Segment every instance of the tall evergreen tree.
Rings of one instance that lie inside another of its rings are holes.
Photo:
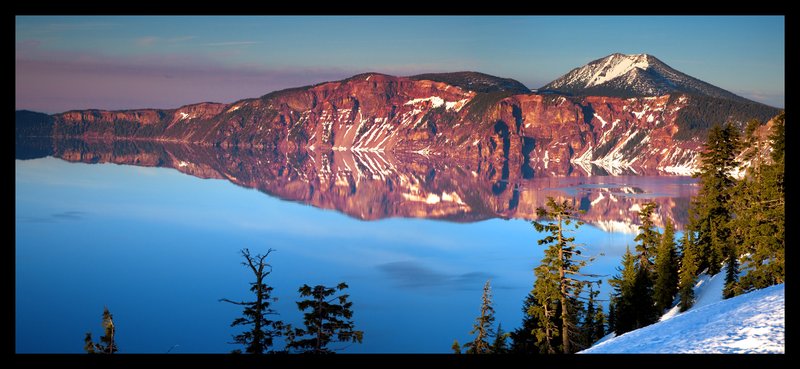
[[[482,301],[480,314],[477,318],[470,333],[476,335],[472,342],[465,343],[464,346],[467,354],[483,354],[492,353],[489,341],[490,337],[494,337],[495,333],[492,328],[494,320],[494,309],[492,305],[490,280],[487,280],[483,288]]]
[[[536,231],[549,233],[544,238],[538,241],[538,245],[548,245],[540,266],[535,269],[536,281],[534,287],[534,293],[537,298],[537,304],[531,309],[540,326],[534,330],[539,346],[550,352],[573,353],[576,349],[575,342],[581,335],[576,319],[583,307],[583,303],[576,298],[585,284],[593,282],[591,281],[576,279],[580,277],[598,277],[594,275],[583,274],[579,271],[593,258],[588,259],[580,257],[581,252],[574,242],[575,238],[565,236],[566,232],[575,230],[583,223],[574,219],[579,211],[566,201],[558,202],[548,196],[546,208],[537,208],[537,216],[541,219],[549,219],[547,223],[532,221]],[[561,340],[560,349],[556,348],[554,339],[560,336]],[[559,333],[553,318],[557,318],[561,325]]]
[[[98,343],[94,343],[90,332],[86,333],[84,341],[85,342],[84,349],[87,353],[113,354],[117,352],[118,348],[115,342],[115,326],[112,315],[109,311],[107,307],[104,307],[104,311],[102,315],[102,324],[104,331],[104,335],[100,337],[100,341]]]
[[[603,333],[607,334],[616,330],[616,321],[617,317],[616,308],[616,299],[613,294],[609,302],[608,325],[607,330]]]
[[[270,297],[273,288],[267,285],[264,280],[272,271],[271,265],[266,263],[266,259],[273,250],[269,248],[265,254],[251,255],[249,249],[245,248],[240,251],[245,260],[241,263],[250,269],[256,280],[250,283],[250,291],[255,295],[253,301],[234,301],[224,298],[219,300],[244,307],[242,315],[231,323],[231,327],[240,326],[251,327],[240,334],[233,336],[234,343],[245,346],[245,353],[254,354],[262,354],[268,352],[273,344],[273,339],[282,333],[283,325],[282,321],[269,319],[269,315],[277,315],[276,311],[269,306],[278,299]],[[241,350],[237,349],[233,353],[241,353]]]
[[[698,267],[698,257],[695,244],[690,231],[685,231],[682,243],[682,251],[679,275],[679,290],[678,292],[680,299],[679,307],[681,312],[688,310],[694,303],[694,287],[696,283]]]
[[[654,298],[657,312],[661,313],[672,306],[672,303],[677,292],[679,279],[678,276],[678,265],[677,252],[674,237],[674,227],[670,219],[667,218],[664,232],[662,236],[657,250],[655,263],[656,279],[654,287]]]
[[[763,165],[748,173],[747,177],[738,184],[734,207],[736,214],[734,221],[739,247],[739,254],[744,255],[742,267],[744,274],[739,282],[739,288],[733,291],[734,294],[783,282],[785,277],[785,194],[784,181],[785,153],[784,112],[774,118],[770,136],[771,146],[771,163]]]
[[[598,304],[596,299],[599,294],[599,290],[595,291],[590,283],[586,310],[583,324],[584,340],[585,346],[589,347],[595,342],[604,336],[604,331],[605,319],[602,308],[602,305]]]
[[[606,327],[606,317],[603,311],[602,305],[598,305],[595,312],[595,330],[593,334],[591,344],[593,344],[602,338],[607,334]]]
[[[694,175],[700,178],[700,189],[690,206],[690,221],[689,231],[697,233],[696,240],[698,247],[699,267],[701,271],[707,268],[710,275],[720,272],[721,264],[729,257],[730,249],[728,245],[731,240],[730,222],[732,218],[730,202],[733,188],[735,182],[730,172],[739,166],[736,157],[739,146],[739,137],[737,129],[730,123],[723,127],[716,125],[710,129],[704,151],[700,153],[701,163],[700,171]]]
[[[654,202],[648,202],[643,204],[639,213],[639,217],[642,224],[639,227],[639,233],[633,240],[637,242],[636,249],[640,266],[650,273],[654,272],[653,262],[660,239],[660,235],[656,229],[652,216],[655,210],[659,205]]]
[[[622,258],[621,267],[617,267],[618,274],[611,279],[609,281],[614,291],[612,295],[611,302],[614,309],[613,330],[617,336],[635,329],[636,323],[634,299],[634,289],[637,277],[636,258],[631,252],[629,247],[626,247],[626,251]]]
[[[531,309],[536,306],[537,300],[532,290],[526,297],[523,303],[523,318],[522,325],[508,334],[511,342],[510,352],[522,354],[536,354],[540,353],[536,338],[533,331],[539,324]]]
[[[503,331],[501,323],[499,324],[496,331],[494,340],[491,347],[491,353],[496,354],[505,354],[510,352],[508,347],[507,340],[510,334]]]
[[[637,266],[630,301],[634,315],[633,330],[651,324],[656,321],[657,315],[653,293],[655,270],[653,261],[661,236],[656,230],[652,215],[658,205],[652,201],[642,205],[639,215],[641,223],[639,227],[640,232],[633,240],[638,242],[636,246],[637,256]]]
[[[344,342],[361,343],[363,339],[363,331],[355,330],[355,325],[352,319],[352,302],[348,301],[349,294],[334,295],[338,292],[344,291],[348,287],[346,283],[340,283],[335,287],[328,287],[321,285],[312,287],[305,285],[299,288],[300,297],[310,297],[297,303],[299,310],[304,311],[304,328],[287,328],[287,349],[294,350],[305,353],[324,354],[335,353],[335,349],[328,348],[329,343]]]

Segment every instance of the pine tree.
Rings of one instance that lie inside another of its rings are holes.
[[[634,314],[632,330],[651,324],[656,321],[657,315],[653,293],[655,270],[653,261],[661,236],[655,229],[655,225],[652,218],[652,214],[658,205],[652,201],[642,205],[639,215],[641,224],[639,228],[640,232],[633,240],[638,242],[636,246],[637,256],[637,266],[630,298],[631,308]]]
[[[100,337],[99,343],[94,343],[90,332],[86,333],[84,341],[85,342],[84,349],[87,353],[113,354],[117,352],[118,348],[115,342],[115,326],[112,315],[109,311],[107,307],[104,307],[104,311],[102,317],[102,325],[104,329],[104,335]]]
[[[731,124],[727,124],[724,128],[716,125],[709,130],[707,142],[703,151],[700,155],[701,161],[700,171],[694,175],[700,178],[700,189],[697,196],[693,198],[690,207],[690,221],[689,231],[697,233],[696,239],[700,270],[707,268],[710,275],[714,275],[720,271],[722,262],[726,261],[730,248],[727,246],[731,240],[730,222],[732,218],[731,196],[735,181],[729,173],[739,165],[735,157],[739,147],[739,138],[737,129]]]
[[[636,249],[639,260],[639,265],[645,269],[649,273],[654,272],[653,262],[660,239],[660,235],[656,230],[652,215],[659,204],[652,202],[648,202],[643,204],[639,214],[640,220],[642,224],[638,227],[640,232],[633,240],[637,242]]]
[[[658,312],[655,307],[655,302],[653,296],[653,285],[650,273],[639,265],[636,269],[636,274],[634,283],[632,296],[634,317],[635,317],[633,329],[637,329],[651,324],[656,322],[658,318]]]
[[[262,354],[269,351],[274,338],[281,335],[283,327],[282,321],[268,319],[268,315],[277,315],[276,311],[270,307],[271,302],[278,300],[270,297],[273,288],[265,284],[264,280],[272,271],[271,265],[264,262],[273,250],[269,248],[265,254],[251,255],[249,249],[245,248],[240,251],[245,260],[241,263],[250,269],[255,277],[255,281],[251,283],[250,291],[254,294],[255,301],[234,301],[224,298],[219,300],[244,307],[242,315],[231,323],[231,327],[240,326],[250,326],[250,329],[240,334],[233,336],[234,344],[244,345],[246,353],[255,354]],[[238,349],[234,353],[242,352]]]
[[[547,197],[547,208],[537,208],[537,217],[551,220],[547,223],[532,221],[537,232],[546,232],[550,234],[538,241],[538,245],[549,245],[540,266],[535,269],[536,281],[534,287],[534,293],[537,298],[537,304],[530,309],[540,326],[534,330],[539,346],[550,353],[556,352],[567,353],[575,352],[575,340],[581,336],[576,318],[583,309],[583,304],[576,298],[580,293],[584,285],[592,281],[575,279],[578,277],[598,277],[579,272],[592,259],[579,258],[581,252],[574,242],[575,238],[565,236],[566,232],[570,231],[569,226],[573,224],[572,232],[584,223],[574,220],[578,211],[566,201],[558,203],[551,197]],[[557,348],[554,339],[560,336],[561,340],[560,348]],[[556,322],[560,322],[561,326],[559,330]]]
[[[698,258],[691,232],[687,231],[684,234],[682,244],[682,254],[679,275],[679,280],[680,312],[688,310],[694,303],[694,288],[696,281],[698,267],[697,262]]]
[[[602,338],[606,335],[606,326],[605,328],[606,321],[606,317],[603,311],[602,305],[598,305],[595,312],[595,330],[593,334],[591,344],[593,344]]]
[[[500,323],[496,329],[495,339],[492,344],[491,349],[491,353],[498,354],[505,354],[509,352],[507,341],[509,334],[504,332]]]
[[[604,331],[605,319],[602,308],[602,305],[596,304],[596,299],[600,291],[595,291],[590,283],[586,311],[583,326],[585,346],[589,347],[595,342],[604,336]]]
[[[458,340],[454,340],[454,342],[451,348],[454,352],[454,354],[461,354],[461,348],[458,342]]]
[[[603,333],[607,334],[615,331],[616,327],[616,315],[617,317],[616,308],[616,300],[613,294],[609,302],[608,325],[607,330]]]
[[[654,298],[657,312],[661,313],[665,310],[671,307],[678,288],[678,265],[677,252],[674,237],[674,227],[671,221],[667,218],[664,231],[657,251],[655,264],[656,280],[654,287]]]
[[[785,194],[784,181],[785,153],[784,112],[774,118],[770,137],[772,150],[771,155],[772,162],[748,173],[748,177],[739,183],[735,205],[736,218],[734,222],[739,242],[739,253],[744,255],[742,267],[744,274],[738,284],[738,288],[734,290],[734,294],[765,287],[783,282],[785,277]]]
[[[533,332],[535,328],[539,325],[531,309],[536,305],[536,298],[532,290],[524,300],[522,309],[523,313],[523,318],[522,325],[508,334],[511,341],[511,345],[510,352],[522,354],[536,354],[540,353],[536,338]]]
[[[363,331],[355,330],[355,326],[352,320],[352,302],[348,302],[349,294],[333,296],[349,287],[344,283],[340,283],[335,287],[328,287],[321,285],[312,287],[305,285],[299,288],[300,297],[311,297],[308,299],[297,302],[298,309],[304,312],[304,329],[290,327],[286,329],[287,341],[287,349],[294,350],[305,353],[324,354],[334,353],[336,349],[329,349],[328,345],[335,342],[344,342],[361,343],[363,339]]]
[[[495,335],[492,326],[494,319],[494,310],[491,299],[491,289],[490,282],[488,279],[483,289],[481,309],[480,314],[477,318],[470,333],[475,335],[474,341],[463,344],[467,354],[485,354],[493,352],[492,351],[488,340]]]
[[[634,299],[634,289],[637,277],[636,258],[631,252],[629,247],[626,247],[626,251],[622,258],[621,267],[617,267],[618,274],[608,281],[613,288],[612,302],[614,311],[613,331],[618,335],[635,329],[636,321]]]

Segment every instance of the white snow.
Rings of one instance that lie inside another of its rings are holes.
[[[724,286],[725,272],[724,267],[721,272],[713,276],[701,275],[695,287],[696,301],[693,307],[680,314],[677,306],[665,314],[658,323],[615,337],[602,340],[580,353],[785,353],[785,285],[781,284],[758,290],[722,301],[722,291]]]
[[[408,101],[403,105],[414,105],[419,103],[424,102],[430,101],[431,103],[432,108],[437,108],[443,105],[445,102],[442,98],[435,96],[431,96],[433,97],[423,98],[413,99]]]
[[[594,117],[598,119],[601,123],[601,127],[604,128],[607,123],[603,118],[598,115],[599,114],[593,113]]]
[[[597,69],[591,79],[587,82],[586,87],[596,86],[626,74],[635,68],[639,68],[645,70],[650,66],[644,54],[637,54],[635,55],[613,55],[607,58],[602,67]]]
[[[180,120],[181,119],[182,120],[187,118],[188,116],[189,118],[189,114],[182,112],[180,112],[181,116]]]

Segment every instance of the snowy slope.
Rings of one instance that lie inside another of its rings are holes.
[[[782,284],[755,291],[726,300],[722,300],[725,271],[713,276],[702,276],[695,287],[696,303],[692,308],[680,314],[677,307],[666,313],[658,323],[615,337],[607,337],[582,353],[785,353],[785,286]]]
[[[559,78],[544,86],[539,90],[550,90],[568,93],[575,95],[602,95],[627,97],[656,96],[673,93],[691,93],[741,102],[750,101],[725,90],[678,71],[651,55],[645,54],[624,54],[616,53],[593,61],[581,67],[576,68]]]

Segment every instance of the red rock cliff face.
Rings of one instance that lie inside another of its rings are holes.
[[[529,94],[508,96],[477,93],[444,83],[365,73],[346,80],[275,92],[256,99],[248,99],[229,104],[205,103],[185,106],[174,110],[76,111],[55,115],[54,135],[62,137],[95,137],[166,141],[227,147],[276,148],[285,154],[307,149],[316,152],[374,152],[444,158],[465,167],[483,169],[497,180],[546,176],[582,176],[596,174],[690,174],[696,165],[700,141],[677,141],[672,139],[677,131],[676,113],[690,102],[686,96],[670,96],[624,99],[604,97],[575,98],[549,95]]]

